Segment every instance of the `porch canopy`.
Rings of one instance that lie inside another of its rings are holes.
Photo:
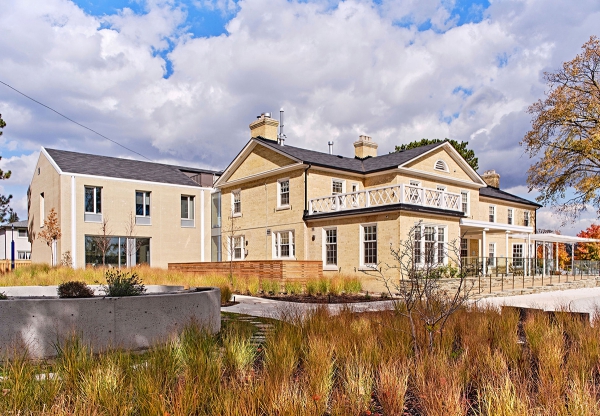
[[[543,234],[511,234],[509,238],[523,239],[527,239],[528,237],[535,241],[539,242],[554,243],[568,244],[581,243],[591,243],[600,242],[599,239],[586,238],[573,236],[567,236],[558,234],[550,233],[545,233]]]

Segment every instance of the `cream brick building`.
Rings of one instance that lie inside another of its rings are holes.
[[[534,256],[531,235],[535,232],[536,211],[541,205],[499,190],[499,176],[491,170],[480,177],[448,142],[377,156],[377,143],[362,135],[354,144],[356,157],[352,158],[290,146],[277,138],[278,121],[263,115],[250,125],[251,139],[214,185],[220,189],[223,224],[221,235],[213,234],[213,253],[222,246],[226,249],[212,259],[259,260],[268,259],[321,260],[326,275],[331,273],[360,274],[362,269],[384,262],[390,262],[390,246],[397,248],[416,224],[422,224],[416,251],[421,250],[421,260],[445,264],[448,260],[443,247],[453,240],[460,246],[461,258],[484,258],[486,271],[496,266],[496,257],[509,257],[511,266],[523,267],[523,259]],[[429,259],[423,255],[426,247],[431,249]]]
[[[57,211],[62,237],[56,242],[57,263],[68,252],[72,256],[73,266],[78,268],[103,264],[103,256],[109,266],[129,266],[139,264],[149,264],[155,267],[166,267],[171,262],[209,261],[210,257],[210,201],[216,172],[211,171],[42,148],[28,192],[28,229],[32,245],[31,260],[36,263],[51,263],[51,249],[37,237],[51,209]],[[108,241],[106,253],[98,246],[101,241]],[[104,222],[107,226],[106,239],[102,230]]]

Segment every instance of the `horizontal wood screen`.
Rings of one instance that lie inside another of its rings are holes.
[[[234,276],[239,277],[251,277],[255,276],[260,278],[279,279],[292,279],[303,280],[311,278],[322,278],[322,261],[296,261],[274,260],[265,260],[263,261],[236,261],[232,263],[232,271]],[[168,263],[168,269],[170,270],[203,275],[229,275],[230,271],[230,262],[196,262],[194,263]]]

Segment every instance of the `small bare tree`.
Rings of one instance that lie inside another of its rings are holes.
[[[102,254],[102,263],[104,267],[106,264],[106,253],[110,250],[111,246],[111,230],[109,226],[109,218],[105,215],[102,222],[100,226],[100,234],[93,237],[93,239],[97,248]]]
[[[437,235],[428,235],[428,227],[423,228],[421,222],[411,228],[407,239],[400,242],[400,248],[389,247],[393,263],[389,264],[381,262],[366,273],[384,284],[389,295],[395,298],[395,312],[408,319],[415,355],[420,354],[417,339],[417,326],[421,325],[427,336],[428,349],[433,349],[437,333],[441,340],[444,327],[450,316],[464,305],[469,300],[474,284],[467,279],[467,274],[460,257],[460,245],[455,240],[448,243],[438,243],[436,239]],[[445,260],[440,262],[440,256]]]
[[[234,214],[233,209],[227,219],[227,226],[222,228],[222,236],[226,238],[221,242],[225,252],[228,254],[229,264],[229,278],[232,283],[233,279],[233,263],[235,256],[235,240],[238,236],[240,228],[237,224],[237,218]],[[244,250],[244,247],[241,247],[241,250]]]
[[[57,214],[54,208],[52,208],[44,222],[43,230],[38,233],[37,238],[45,241],[45,242],[51,249],[51,265],[56,267],[57,263],[56,242],[60,239],[62,234],[58,220]]]
[[[141,247],[142,242],[136,239],[136,225],[135,216],[132,211],[130,211],[128,219],[125,224],[125,234],[127,238],[126,245],[126,253],[128,261],[134,256],[135,256]]]

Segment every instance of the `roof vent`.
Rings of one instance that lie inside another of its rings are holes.
[[[328,143],[329,153],[331,156],[333,153],[333,146],[334,142],[333,141],[329,141]]]

